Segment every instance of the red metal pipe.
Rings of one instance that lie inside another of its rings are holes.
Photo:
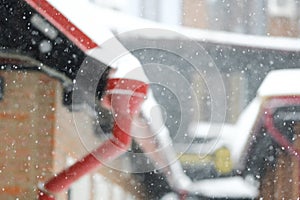
[[[291,105],[300,105],[300,97],[296,96],[285,96],[281,97],[275,97],[268,102],[264,109],[265,116],[264,117],[264,123],[267,131],[277,143],[286,149],[291,155],[296,156],[299,161],[300,161],[300,152],[295,148],[294,147],[292,143],[288,141],[288,140],[275,126],[273,115],[276,109],[279,107]]]
[[[54,195],[66,189],[74,182],[84,175],[99,167],[103,163],[114,159],[126,152],[131,143],[130,129],[131,129],[132,118],[139,112],[139,109],[145,98],[148,89],[148,85],[142,82],[128,79],[109,79],[107,86],[107,97],[115,116],[115,122],[113,130],[113,138],[105,142],[92,152],[73,165],[59,173],[39,188],[39,200],[55,200]]]
[[[288,140],[275,126],[274,122],[273,117],[270,110],[268,109],[266,109],[266,113],[267,113],[265,117],[265,126],[267,131],[272,137],[280,146],[285,148],[291,155],[296,156],[299,161],[300,161],[300,155],[298,150],[294,148],[292,143],[288,141]]]

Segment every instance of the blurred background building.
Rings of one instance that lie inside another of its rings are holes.
[[[264,36],[298,37],[300,34],[300,14],[296,11],[300,9],[300,0],[217,0],[154,0],[150,1],[144,0],[89,0],[100,7],[104,7],[123,12],[130,15],[150,20],[170,26],[181,26],[205,30],[219,31]],[[221,70],[226,90],[228,94],[227,99],[228,107],[227,112],[226,121],[231,123],[235,122],[242,109],[247,105],[255,93],[248,95],[249,88],[252,84],[248,74],[244,74],[244,70],[239,65],[243,65],[238,60],[248,59],[244,56],[240,55],[240,59],[236,59],[240,64],[230,66],[226,66],[226,70]],[[200,103],[202,120],[207,120],[211,117],[205,114],[211,109],[205,99]],[[205,83],[201,83],[201,77],[194,76],[195,85],[202,85],[201,93],[198,100],[208,95],[207,91],[205,87]],[[254,80],[258,88],[260,81],[265,77],[262,77],[258,80]],[[251,66],[254,62],[252,56],[248,61]],[[216,52],[225,50],[221,48],[210,55],[214,57]],[[221,63],[218,67],[228,64]],[[259,62],[258,65],[266,66]],[[273,69],[269,66],[269,70]]]
[[[225,31],[249,34],[297,37],[300,34],[299,29],[300,25],[299,18],[299,12],[296,11],[300,8],[299,0],[220,0],[166,0],[162,1],[158,0],[149,1],[145,0],[115,0],[111,1],[107,0],[89,0],[100,6],[106,7],[121,11],[134,16],[143,18],[170,25],[180,25],[203,29]]]

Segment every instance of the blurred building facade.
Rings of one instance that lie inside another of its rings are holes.
[[[237,0],[239,1],[227,0],[220,1],[212,0],[185,0],[183,3],[183,12],[182,25],[198,28],[225,31],[257,35],[280,36],[296,37],[300,35],[299,28],[299,18],[300,16],[298,12],[300,5],[298,0],[255,0],[251,1],[247,0]]]
[[[300,34],[300,24],[299,22],[300,16],[297,11],[300,7],[300,1],[296,0],[224,0],[220,1],[214,0],[183,0],[182,25],[195,28],[239,33],[243,34],[247,34],[267,36],[298,37]],[[239,114],[249,101],[249,99],[245,98],[248,90],[250,77],[244,74],[242,69],[240,73],[233,65],[231,71],[222,74],[227,94],[227,112],[226,121],[231,123],[236,121]],[[208,108],[205,101],[200,103],[202,109],[206,114]],[[201,96],[209,95],[204,87]],[[199,77],[195,77],[195,81],[199,83]],[[264,66],[270,68],[272,66]]]
[[[115,0],[111,1],[107,0],[89,0],[100,6],[106,7],[124,12],[131,15],[170,25],[180,25],[203,29],[225,31],[257,35],[280,36],[296,37],[300,35],[300,15],[297,11],[300,7],[300,0],[224,0],[220,1],[214,0],[166,0],[162,1],[158,0],[149,1],[145,0]]]

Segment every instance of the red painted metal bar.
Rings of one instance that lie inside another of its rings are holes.
[[[39,13],[43,16],[51,23],[70,39],[76,45],[85,52],[87,50],[92,49],[98,46],[95,42],[78,28],[68,19],[60,12],[54,7],[46,0],[24,0]]]
[[[286,96],[282,97],[276,97],[268,101],[270,102],[265,106],[264,111],[265,114],[264,119],[265,126],[267,130],[267,131],[277,143],[283,147],[292,155],[296,156],[299,161],[300,161],[300,152],[296,149],[294,147],[292,143],[287,140],[287,139],[275,126],[273,115],[275,111],[278,107],[291,105],[300,105],[300,97],[290,96]]]
[[[115,116],[115,122],[113,130],[113,138],[105,142],[99,147],[79,161],[73,165],[59,173],[43,185],[40,187],[39,196],[39,200],[55,200],[54,195],[66,189],[74,182],[84,175],[99,167],[103,163],[110,161],[125,153],[131,143],[130,129],[131,129],[132,118],[138,113],[141,105],[145,99],[148,87],[148,85],[142,82],[133,80],[123,79],[109,79],[107,86],[107,98],[108,98]]]
[[[291,155],[296,156],[299,160],[300,162],[300,155],[297,149],[294,148],[292,143],[288,141],[286,137],[282,135],[282,134],[275,126],[273,119],[272,111],[270,109],[266,109],[265,112],[267,113],[265,117],[265,126],[267,130],[267,131],[272,137],[280,146],[285,148]]]

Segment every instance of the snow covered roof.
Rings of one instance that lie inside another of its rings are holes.
[[[147,20],[127,15],[121,12],[100,7],[86,0],[63,0],[65,1],[57,0],[50,0],[48,1],[64,14],[69,19],[99,45],[112,36],[103,29],[107,28],[116,32],[119,33],[141,29],[154,29],[152,28],[170,30],[170,34],[165,34],[158,31],[156,35],[152,30],[148,35],[143,31],[132,32],[133,36],[137,36],[145,38],[155,38],[174,39],[187,38],[194,40],[208,42],[223,44],[249,47],[267,49],[294,51],[300,51],[300,39],[274,37],[258,36],[224,32],[216,31],[202,30],[177,26],[167,26]],[[172,30],[175,34],[171,34]]]
[[[266,77],[260,87],[258,91],[258,96],[263,97],[274,96],[295,95],[300,95],[300,69],[285,69],[281,70],[275,70],[270,72]]]
[[[109,30],[115,27],[122,29],[126,27],[135,27],[136,29],[141,28],[145,28],[145,23],[149,27],[154,28],[159,26],[155,23],[152,23],[149,21],[131,17],[121,12],[111,10],[106,8],[102,8],[94,4],[90,1],[86,0],[63,0],[65,1],[57,0],[47,0],[64,15],[75,25],[80,29],[95,42],[100,45],[107,40],[114,36],[112,34]]]

